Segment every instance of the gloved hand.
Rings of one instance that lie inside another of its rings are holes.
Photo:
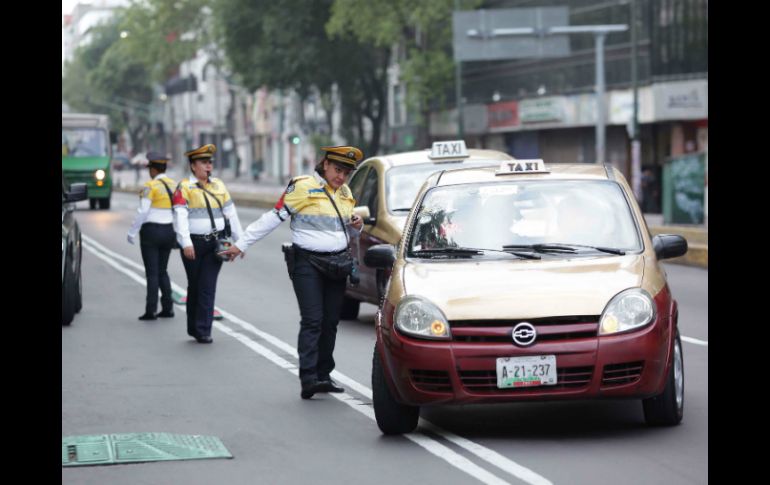
[[[135,236],[129,234],[128,233],[127,238],[128,243],[133,244],[131,245],[135,244]]]

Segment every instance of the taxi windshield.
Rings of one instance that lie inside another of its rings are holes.
[[[624,252],[642,250],[639,234],[630,208],[621,188],[615,183],[608,181],[565,180],[545,181],[529,181],[504,183],[458,185],[433,188],[424,198],[416,216],[408,247],[410,253],[448,248],[475,248],[497,250],[559,244],[585,248],[613,248]]]
[[[387,173],[385,179],[385,185],[387,208],[389,212],[400,212],[403,216],[412,206],[416,196],[426,179],[433,173],[444,170],[471,167],[499,165],[500,161],[469,162],[459,161],[455,162],[417,164],[391,168]]]

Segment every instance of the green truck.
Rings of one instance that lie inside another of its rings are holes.
[[[111,148],[109,132],[109,120],[108,115],[76,113],[62,113],[62,172],[68,184],[83,182],[87,183],[90,208],[110,209],[110,205],[112,189],[111,158]]]

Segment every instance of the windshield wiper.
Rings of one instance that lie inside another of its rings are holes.
[[[584,248],[596,250],[612,254],[625,255],[626,251],[621,249],[599,246],[564,243],[556,243],[552,244],[542,244],[520,245],[507,245],[503,246],[503,249],[531,249],[540,252],[561,252],[572,253],[576,252],[576,248]]]
[[[508,254],[512,254],[521,258],[528,259],[541,259],[540,256],[532,253],[528,253],[512,251],[502,251],[493,249],[477,248],[455,247],[445,247],[441,248],[422,249],[412,252],[416,255],[443,254],[450,254],[460,256],[465,256],[469,257],[475,255],[480,255],[486,252],[502,252]]]
[[[397,208],[395,209],[391,209],[392,212],[400,212],[404,211],[407,212],[411,210],[411,208]]]

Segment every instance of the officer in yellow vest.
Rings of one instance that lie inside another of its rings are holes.
[[[192,173],[189,177],[180,181],[174,194],[174,207],[176,222],[177,240],[182,249],[182,261],[188,278],[186,307],[188,335],[196,339],[197,343],[212,343],[211,333],[217,279],[222,263],[216,253],[217,239],[229,224],[234,242],[239,240],[242,230],[235,206],[225,185],[220,179],[211,177],[213,166],[213,158],[216,148],[213,144],[208,144],[186,153]]]
[[[347,250],[347,240],[344,230],[349,229],[350,237],[357,237],[363,224],[361,217],[353,215],[355,200],[345,182],[363,157],[361,150],[352,146],[321,147],[326,156],[317,164],[315,175],[297,177],[291,180],[275,207],[247,227],[241,239],[223,254],[233,258],[270,233],[286,219],[290,217],[295,260],[291,276],[301,315],[298,346],[301,387],[301,398],[308,399],[319,392],[345,392],[329,377],[335,366],[333,354],[346,282],[328,278],[309,262],[308,255],[325,255],[338,254]],[[333,198],[336,210],[329,197]]]
[[[167,318],[174,316],[171,286],[167,270],[170,253],[176,246],[175,231],[173,227],[172,202],[172,192],[177,183],[165,174],[168,160],[167,156],[157,153],[147,152],[148,166],[151,180],[145,183],[140,196],[140,204],[132,225],[127,235],[128,242],[134,244],[137,234],[140,236],[140,247],[146,275],[147,291],[145,313],[138,320],[154,320],[158,317]],[[161,292],[161,303],[162,311],[156,315],[159,287]]]

